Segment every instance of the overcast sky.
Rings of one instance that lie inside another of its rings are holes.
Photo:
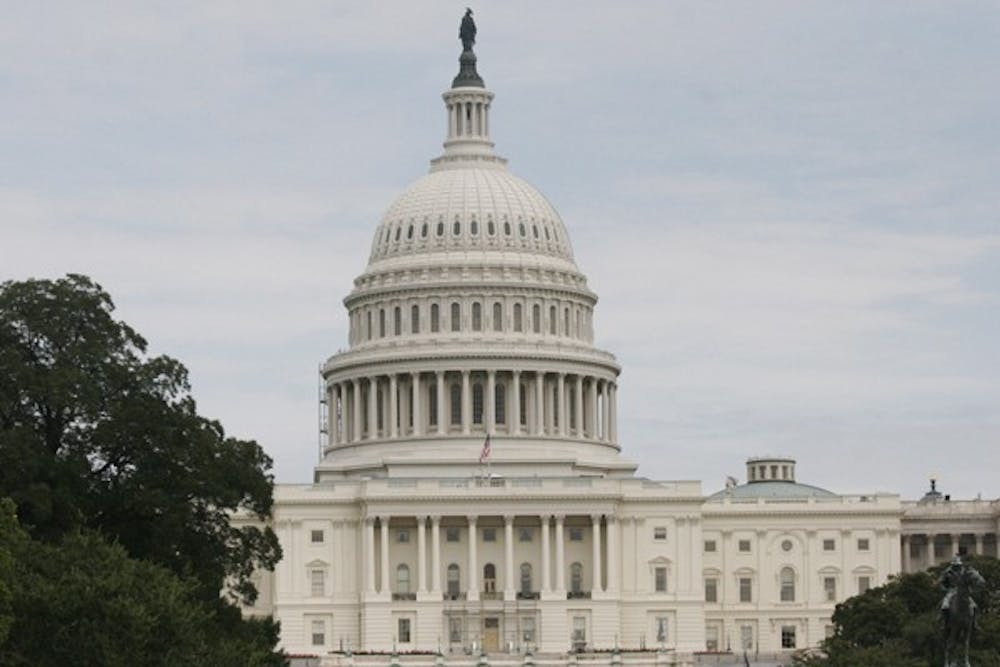
[[[531,2],[482,3],[476,10],[480,72],[495,94],[491,130],[513,171],[538,187],[559,210],[572,237],[578,263],[598,295],[597,342],[622,362],[618,434],[644,477],[702,480],[707,493],[721,487],[728,473],[743,478],[745,457],[773,452],[798,458],[798,479],[843,492],[892,491],[916,498],[932,474],[956,497],[1000,497],[1000,7],[994,2]],[[0,29],[0,280],[89,273],[113,295],[120,315],[147,337],[154,352],[174,355],[189,367],[201,412],[220,419],[231,434],[258,439],[274,459],[278,481],[307,482],[317,457],[317,365],[347,343],[343,300],[367,259],[372,233],[388,203],[438,155],[446,124],[440,95],[457,71],[457,30],[464,2],[240,2],[6,3]]]

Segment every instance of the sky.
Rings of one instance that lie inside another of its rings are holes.
[[[620,360],[619,437],[643,477],[702,480],[706,493],[722,487],[727,474],[743,479],[746,457],[776,453],[798,459],[798,479],[844,493],[882,491],[918,498],[931,475],[954,497],[1000,497],[1000,85],[1000,8],[993,2],[768,2],[542,2],[531,0],[476,5],[478,69],[494,93],[490,132],[514,172],[539,188],[560,212],[572,238],[576,260],[600,298],[596,314],[597,344]],[[307,482],[317,458],[318,364],[347,344],[344,298],[365,266],[374,229],[393,198],[426,170],[445,136],[442,94],[457,71],[457,28],[466,3],[442,2],[8,2],[0,28],[0,280],[88,273],[113,295],[119,316],[148,338],[151,353],[175,356],[188,366],[198,407],[236,436],[257,439],[272,457],[278,482]]]

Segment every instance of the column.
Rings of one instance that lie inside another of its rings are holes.
[[[902,565],[902,570],[905,574],[911,571],[910,554],[910,535],[901,535]]]
[[[564,515],[558,514],[555,516],[556,526],[556,582],[555,591],[565,593],[566,589],[565,578],[565,538],[564,523],[565,519]]]
[[[951,557],[953,558],[959,554],[960,534],[951,534]]]
[[[398,437],[397,423],[398,421],[398,398],[397,375],[394,373],[389,375],[389,436],[394,439]]]
[[[412,403],[413,435],[418,436],[423,435],[423,419],[420,401],[421,389],[420,376],[420,372],[412,372],[411,377]]]
[[[603,428],[601,434],[601,439],[605,441],[610,440],[609,433],[610,410],[609,403],[609,384],[606,380],[601,383],[602,410],[603,418]]]
[[[467,579],[468,585],[467,600],[479,600],[478,581],[477,544],[478,535],[476,526],[478,517],[471,515],[467,517],[468,523],[468,554]]]
[[[364,551],[363,566],[364,572],[365,590],[370,593],[375,593],[375,543],[374,539],[375,529],[375,521],[374,517],[366,517],[364,520]]]
[[[542,592],[551,592],[551,582],[550,571],[551,567],[550,558],[550,515],[541,515],[541,540],[542,588]]]
[[[534,418],[535,435],[544,435],[544,374],[541,370],[536,372],[535,395],[535,420]]]
[[[441,585],[441,553],[440,528],[441,516],[431,516],[432,524],[432,552],[431,565],[432,569],[431,586],[434,593],[441,594],[442,590]]]
[[[975,551],[974,551],[976,555],[983,555],[983,545],[982,534],[977,533],[974,534],[975,546]]]
[[[445,391],[445,375],[443,371],[436,371],[436,378],[437,406],[437,434],[443,434],[447,431]]]
[[[352,441],[356,442],[361,440],[362,436],[361,389],[360,379],[354,379],[353,384],[352,401],[353,415],[352,419],[353,435]]]
[[[610,393],[610,422],[609,441],[613,443],[618,443],[617,426],[617,387],[616,383],[612,383]]]
[[[575,412],[576,420],[574,425],[577,437],[582,437],[584,433],[583,389],[583,376],[577,375],[575,383]]]
[[[471,402],[470,373],[468,370],[462,370],[462,433],[467,435],[470,433],[471,419]]]
[[[591,516],[592,522],[592,570],[593,574],[592,581],[592,593],[596,593],[602,591],[601,580],[602,567],[601,550],[601,529],[600,527],[601,515],[596,514]]]
[[[592,377],[591,380],[589,394],[589,412],[591,419],[590,437],[593,439],[599,439],[598,401],[598,396],[597,387],[598,381],[596,377]]]
[[[418,590],[421,594],[427,592],[426,565],[426,516],[417,516],[417,542],[418,556],[417,560]]]
[[[568,413],[565,392],[565,373],[559,373],[557,379],[557,397],[558,407],[556,411],[559,419],[559,435],[566,438],[568,426],[567,424],[568,418]]]
[[[615,517],[611,515],[606,516],[607,527],[607,591],[613,593],[617,593],[619,588],[619,555],[618,538],[619,534],[618,525]]]
[[[377,377],[373,376],[369,380],[368,418],[368,440],[376,439],[377,433]]]
[[[486,432],[491,435],[495,429],[495,407],[496,403],[495,398],[496,374],[496,370],[488,370],[487,375],[487,379],[486,394],[484,398],[485,403],[484,407],[486,418]]]
[[[381,585],[380,592],[384,595],[388,594],[390,590],[389,585],[389,516],[384,516],[379,518],[380,524],[380,534],[381,542],[380,546],[381,556]]]
[[[504,515],[504,532],[505,566],[504,600],[515,600],[514,570],[513,539],[513,515]]]
[[[514,370],[513,375],[511,396],[513,400],[511,405],[510,416],[511,414],[510,432],[515,435],[520,434],[520,422],[521,418],[520,409],[520,370]]]

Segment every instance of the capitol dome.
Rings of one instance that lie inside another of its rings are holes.
[[[393,200],[374,233],[368,264],[344,302],[350,317],[349,350],[334,355],[322,366],[325,400],[323,459],[316,472],[317,479],[347,477],[467,476],[485,462],[491,474],[631,476],[636,466],[620,456],[617,440],[617,378],[621,370],[612,355],[593,346],[593,313],[597,300],[575,262],[569,235],[557,211],[537,189],[509,171],[506,160],[496,154],[489,135],[492,95],[477,73],[474,54],[466,52],[452,87],[443,94],[448,122],[443,154],[431,161],[430,171]]]

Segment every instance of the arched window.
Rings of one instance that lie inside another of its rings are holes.
[[[430,316],[430,324],[431,332],[439,332],[440,328],[440,322],[439,305],[435,303],[431,305]]]
[[[495,410],[494,412],[496,424],[506,424],[506,388],[504,384],[498,383],[495,387]]]
[[[569,336],[571,332],[570,319],[570,311],[568,307],[564,311],[564,324],[563,335]]]
[[[401,335],[402,326],[401,317],[401,307],[398,306],[394,307],[393,322],[393,332],[395,336]]]
[[[503,308],[501,302],[495,302],[493,305],[493,312],[492,316],[493,320],[493,331],[499,332],[503,330]]]
[[[470,224],[470,233],[473,237],[478,235],[478,224],[476,220],[472,220]]]
[[[407,233],[407,240],[412,240],[414,232],[414,226],[412,223],[408,226]]]
[[[519,231],[521,238],[527,237],[526,236],[526,228],[523,222],[519,224]]]
[[[519,303],[515,303],[513,312],[514,328],[514,332],[521,332],[523,328],[523,320],[522,305]]]
[[[438,421],[437,417],[438,407],[437,383],[435,382],[428,386],[428,408],[429,426],[438,426]]]
[[[561,408],[559,400],[558,387],[554,384],[551,389],[552,401],[552,423],[554,428],[558,429],[561,416]]]
[[[385,338],[385,308],[378,308],[378,338]]]
[[[460,235],[461,231],[461,226],[460,222],[456,220],[453,224],[453,235],[456,236]]]
[[[421,238],[426,238],[428,234],[428,224],[429,223],[425,222],[422,224],[421,231]]]
[[[495,236],[495,231],[496,231],[494,222],[490,219],[487,224],[488,235],[492,237],[493,236]]]
[[[537,334],[541,332],[541,310],[539,305],[535,304],[532,308],[532,324],[533,332]]]
[[[583,578],[583,568],[582,564],[578,562],[573,562],[570,567],[570,592],[574,594],[578,594],[582,592]]]
[[[420,309],[418,305],[412,305],[411,308],[411,333],[415,334],[419,333],[420,329]]]
[[[366,314],[366,327],[367,339],[370,340],[372,339],[372,313],[369,309]]]
[[[780,600],[783,602],[795,602],[795,574],[793,569],[789,567],[785,567],[780,572]]]
[[[527,388],[525,384],[521,382],[520,386],[519,397],[519,408],[520,422],[523,427],[527,424]]]
[[[485,593],[496,593],[496,569],[493,563],[487,563],[483,569],[483,585]]]
[[[456,332],[460,331],[461,324],[460,311],[460,304],[454,301],[451,305],[451,331]]]
[[[384,429],[383,419],[385,402],[383,398],[383,391],[381,387],[376,388],[376,412],[377,416],[376,423],[376,428],[380,431]]]
[[[472,305],[472,331],[482,331],[482,305],[478,302],[474,302]]]
[[[407,564],[399,564],[396,570],[396,593],[406,594],[410,593],[410,570]]]
[[[556,306],[550,306],[549,311],[549,332],[552,336],[556,334],[557,318]]]
[[[444,223],[442,222],[438,222],[436,230],[436,235],[441,238],[444,234]]]
[[[505,221],[504,224],[504,232],[505,236],[511,236],[511,227],[509,221]]]
[[[450,563],[447,569],[447,592],[449,597],[456,598],[460,595],[460,569],[457,563]]]
[[[461,424],[462,420],[462,392],[461,387],[458,383],[451,385],[451,424],[456,425]]]
[[[483,389],[482,384],[477,382],[472,386],[472,411],[473,423],[478,424],[483,424],[483,408],[484,404],[483,399]]]
[[[403,228],[399,225],[396,229],[395,237],[395,241],[399,242],[402,229]]]
[[[532,593],[532,567],[530,563],[525,562],[520,565],[520,592],[522,596],[530,596]]]

